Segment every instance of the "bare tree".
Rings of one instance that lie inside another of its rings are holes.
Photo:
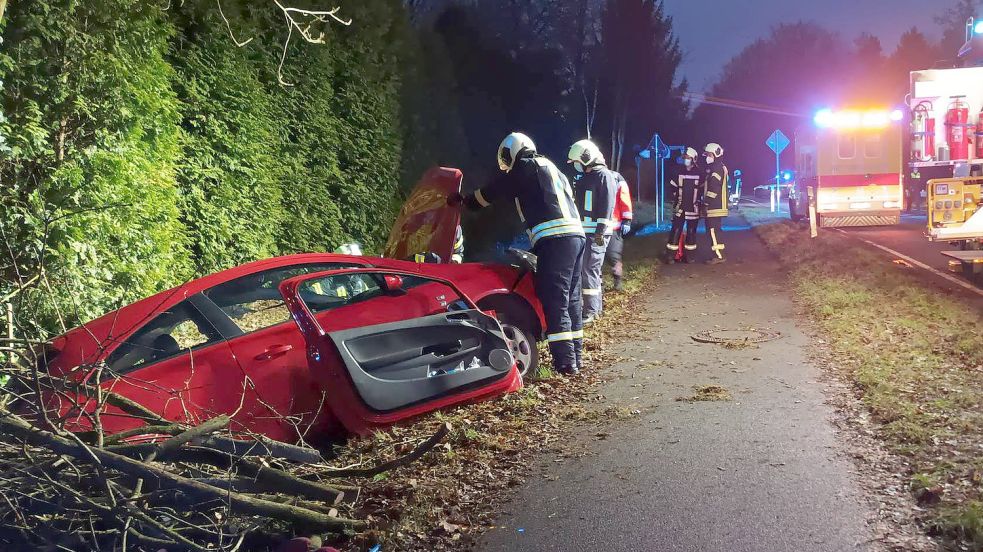
[[[293,86],[293,84],[284,80],[282,71],[291,41],[295,32],[306,42],[313,44],[324,44],[326,39],[325,26],[334,22],[348,27],[352,24],[352,20],[343,18],[339,15],[341,8],[339,6],[326,10],[312,10],[293,7],[286,5],[279,0],[272,0],[282,13],[287,27],[287,32],[283,45],[280,60],[277,71],[278,82],[283,86]],[[234,43],[239,47],[243,47],[249,44],[254,38],[242,40],[236,37],[231,24],[223,9],[221,0],[216,0],[218,10]]]

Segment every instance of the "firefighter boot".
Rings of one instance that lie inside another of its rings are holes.
[[[569,377],[573,377],[578,375],[580,371],[577,366],[573,365],[560,365],[556,367],[556,371],[560,374]]]
[[[721,231],[722,221],[720,217],[707,218],[707,224],[711,240],[711,249],[714,255],[711,259],[705,262],[712,265],[724,263],[726,260],[723,253],[725,246],[721,239]]]

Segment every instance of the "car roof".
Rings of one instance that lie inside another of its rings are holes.
[[[83,332],[97,342],[120,338],[161,310],[169,308],[190,296],[218,285],[240,277],[270,269],[310,263],[337,262],[367,265],[372,266],[376,259],[369,257],[345,255],[329,253],[303,253],[276,257],[255,261],[204,276],[129,304],[85,323],[67,332],[62,338]]]

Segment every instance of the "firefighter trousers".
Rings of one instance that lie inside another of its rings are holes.
[[[564,236],[539,240],[533,251],[538,257],[535,279],[536,293],[542,304],[547,324],[547,338],[553,361],[554,367],[567,366],[581,366],[583,334],[582,315],[582,265],[585,253],[585,238],[580,236]]]
[[[694,251],[698,248],[696,239],[699,222],[698,218],[679,216],[675,216],[672,221],[672,225],[666,245],[667,250],[673,255],[679,253],[680,241],[685,225],[685,236],[684,251]]]
[[[602,272],[605,255],[612,236],[604,236],[604,242],[600,245],[596,244],[591,235],[584,255],[582,283],[583,287],[583,319],[594,318],[601,315],[603,310],[603,283]]]
[[[623,264],[622,259],[624,244],[624,240],[619,231],[615,231],[608,244],[606,258],[607,263],[612,269],[612,273],[616,281],[621,279],[623,275]]]
[[[723,241],[722,228],[723,217],[706,217],[706,223],[707,234],[710,236],[711,250],[718,259],[723,259],[724,257],[723,252],[725,248],[725,245]]]

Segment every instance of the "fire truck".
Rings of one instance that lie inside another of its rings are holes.
[[[882,108],[850,108],[836,111],[829,109],[819,110],[811,124],[799,128],[795,134],[796,180],[789,194],[790,214],[794,221],[804,218],[811,200],[816,209],[818,226],[825,227],[891,225],[899,223],[904,200],[902,175],[903,157],[904,112],[900,109]]]
[[[959,54],[961,67],[915,71],[911,73],[908,101],[911,112],[909,177],[909,189],[926,191],[927,233],[930,240],[950,242],[957,250],[942,253],[950,258],[950,267],[983,285],[983,189],[983,22],[969,18],[966,27],[966,42]]]

